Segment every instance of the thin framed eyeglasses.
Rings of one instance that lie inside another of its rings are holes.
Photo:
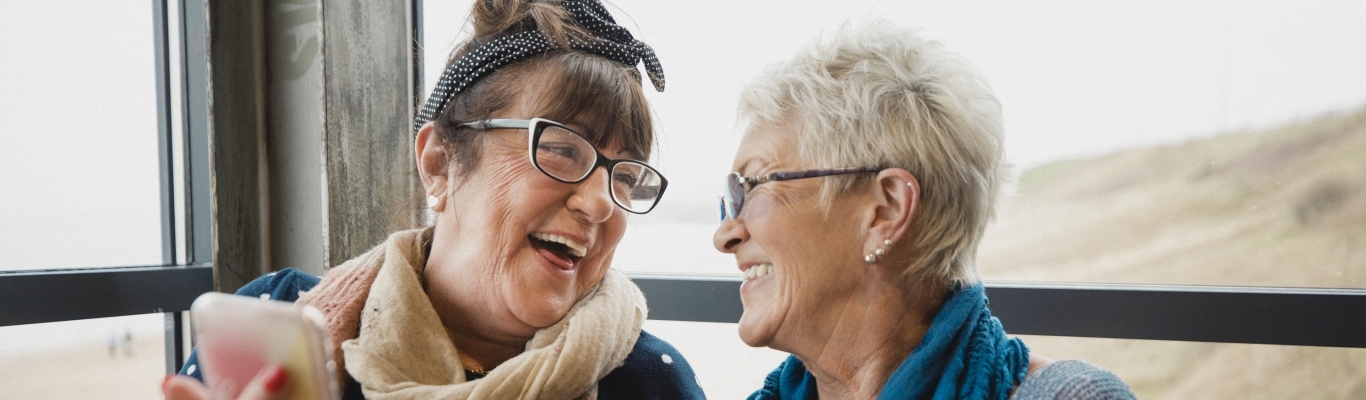
[[[477,129],[526,129],[528,133],[528,153],[531,163],[544,174],[560,182],[574,184],[584,181],[599,167],[605,168],[611,178],[610,195],[616,205],[629,212],[637,214],[647,213],[655,207],[667,187],[667,181],[655,168],[636,160],[607,158],[585,137],[563,124],[540,118],[526,119],[490,119],[465,123],[459,126]]]
[[[818,169],[776,172],[758,176],[743,177],[737,171],[726,175],[726,189],[725,194],[720,200],[719,208],[720,220],[733,219],[738,216],[744,204],[746,193],[753,190],[755,186],[767,182],[802,179],[845,174],[879,172],[886,168],[880,167],[849,167],[851,168]]]

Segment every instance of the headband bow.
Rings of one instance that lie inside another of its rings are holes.
[[[453,97],[481,78],[504,66],[559,47],[536,29],[498,36],[476,47],[448,66],[423,107],[415,119],[415,131],[435,117]],[[561,3],[572,16],[575,22],[596,39],[587,42],[570,38],[569,48],[600,56],[634,68],[637,64],[642,63],[654,87],[662,92],[664,88],[664,76],[662,68],[651,47],[633,37],[628,30],[617,24],[598,0],[562,0]]]

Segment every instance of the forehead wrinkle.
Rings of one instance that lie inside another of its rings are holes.
[[[800,165],[800,157],[791,152],[783,152],[781,148],[785,142],[779,136],[781,132],[775,132],[773,127],[767,127],[761,134],[766,136],[760,140],[755,140],[753,135],[759,131],[752,131],[746,135],[749,140],[742,142],[742,152],[737,155],[737,161],[745,160],[735,172],[739,172],[744,176],[754,176],[760,171],[788,166],[792,158],[797,157],[796,165]],[[785,153],[789,157],[784,157]]]

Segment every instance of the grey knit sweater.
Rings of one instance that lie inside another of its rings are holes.
[[[1061,360],[1048,365],[1030,374],[1016,390],[1010,399],[1017,400],[1090,399],[1102,400],[1115,399],[1137,399],[1124,382],[1111,372],[1089,363],[1079,360]]]

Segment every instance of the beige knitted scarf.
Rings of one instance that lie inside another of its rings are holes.
[[[424,291],[421,275],[431,234],[431,228],[394,233],[380,246],[329,271],[317,287],[300,298],[299,303],[314,305],[326,313],[340,379],[344,385],[348,374],[359,383],[368,399],[569,399],[579,397],[596,398],[596,382],[623,363],[638,337],[646,312],[644,297],[625,276],[613,270],[560,321],[537,332],[521,354],[496,367],[483,378],[467,382],[460,356]]]

